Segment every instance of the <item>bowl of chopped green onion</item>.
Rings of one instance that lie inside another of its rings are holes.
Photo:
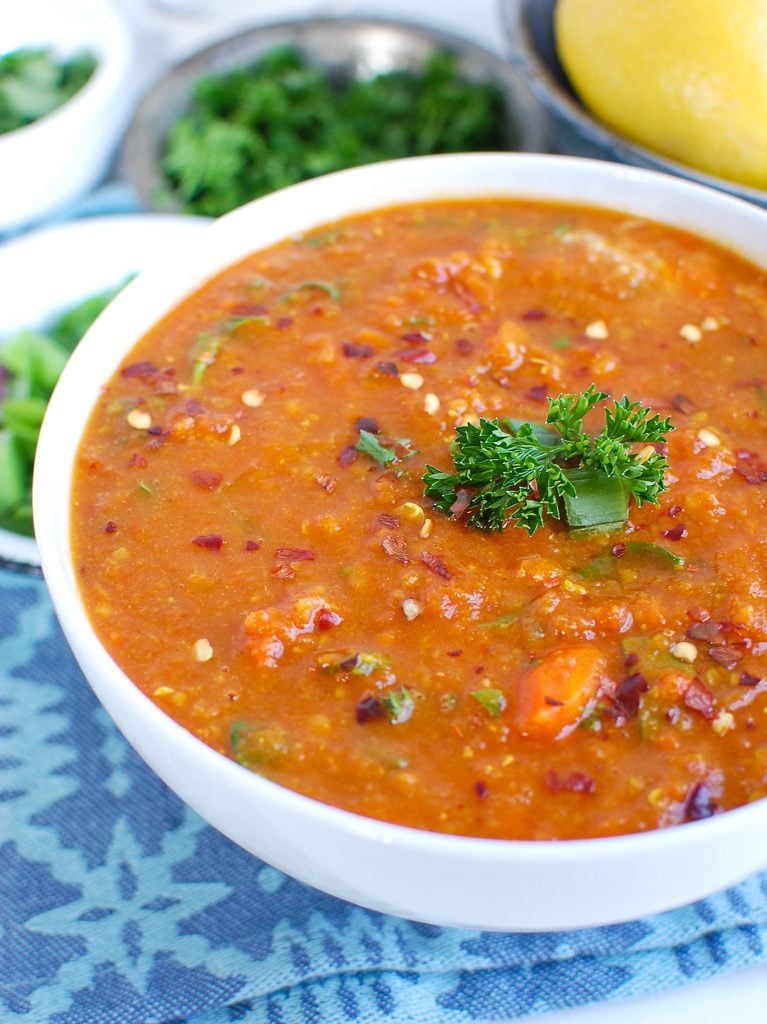
[[[286,22],[256,28],[207,47],[173,69],[153,87],[138,108],[121,149],[120,169],[148,208],[218,216],[257,197],[299,181],[341,169],[393,158],[451,152],[512,150],[541,151],[547,146],[539,106],[513,69],[499,57],[467,41],[439,31],[393,21],[337,18]]]
[[[131,87],[132,49],[130,32],[115,6],[107,0],[29,0],[11,6],[4,17],[0,57],[0,234],[30,226],[82,196],[103,177],[135,103],[135,90]]]
[[[50,395],[67,360],[85,332],[129,278],[155,260],[169,257],[175,245],[184,244],[207,223],[201,218],[142,214],[88,218],[33,232],[9,242],[0,248],[0,278],[4,283],[4,299],[0,313],[0,565],[36,570],[39,560],[32,527],[31,500],[32,470],[38,434]]]

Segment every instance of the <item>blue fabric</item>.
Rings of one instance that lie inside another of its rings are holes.
[[[232,845],[177,800],[122,740],[82,677],[57,626],[43,581],[36,577],[0,571],[0,1021],[66,1024],[144,1024],[173,1021],[194,1024],[344,1024],[456,1024],[475,1021],[502,1021],[579,1004],[655,991],[767,959],[767,875],[753,878],[735,889],[677,911],[623,925],[568,933],[495,934],[428,927],[365,911],[299,884]]]

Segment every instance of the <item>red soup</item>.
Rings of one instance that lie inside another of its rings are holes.
[[[103,391],[80,447],[73,494],[73,545],[80,586],[95,628],[116,661],[153,701],[207,744],[282,785],[361,814],[435,831],[494,837],[551,839],[635,832],[696,820],[764,796],[767,790],[767,347],[767,282],[762,271],[707,242],[654,223],[594,209],[498,200],[411,205],[353,218],[253,255],[203,286],[143,338]]]

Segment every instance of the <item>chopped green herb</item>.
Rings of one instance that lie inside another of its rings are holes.
[[[166,139],[162,165],[165,199],[187,212],[218,216],[255,197],[296,182],[343,168],[382,160],[430,153],[506,149],[514,140],[509,139],[502,94],[493,84],[467,81],[460,76],[455,56],[440,52],[429,57],[421,70],[398,71],[341,86],[308,62],[296,48],[282,45],[269,51],[257,64],[199,78],[188,110],[172,124]],[[310,236],[306,244],[324,244],[316,236]]]
[[[341,298],[341,292],[339,288],[331,282],[315,280],[301,282],[293,286],[283,295],[276,301],[286,301],[291,299],[297,294],[302,291],[309,290],[319,290],[324,291],[334,302],[340,302]]]
[[[374,434],[364,429],[359,431],[359,440],[354,447],[362,453],[368,456],[379,465],[383,467],[398,461],[398,457],[392,448],[383,446]]]
[[[495,718],[499,717],[506,707],[506,700],[502,691],[494,688],[483,688],[472,691],[470,695],[477,701],[491,717]]]
[[[63,104],[82,88],[92,75],[98,62],[90,52],[83,52],[65,60],[57,59],[49,49],[20,48],[0,57],[0,134],[16,130],[30,124],[51,113]]]
[[[408,690],[404,686],[396,690],[381,695],[380,700],[387,713],[390,723],[395,725],[402,724],[410,719],[414,710],[414,701]]]
[[[455,473],[447,473],[428,465],[424,476],[425,492],[439,510],[449,515],[461,491],[470,493],[467,521],[472,526],[492,530],[502,529],[511,521],[531,534],[544,524],[544,517],[566,518],[571,531],[611,530],[626,521],[631,496],[639,506],[647,502],[657,503],[658,495],[665,489],[664,476],[668,463],[658,450],[641,460],[631,449],[632,444],[664,442],[672,424],[625,396],[605,409],[605,426],[594,438],[584,431],[583,420],[607,396],[592,385],[581,395],[565,394],[549,399],[549,411],[544,425],[514,420],[480,420],[457,428],[457,438],[451,447]]]
[[[477,628],[482,629],[504,629],[517,622],[519,618],[519,613],[508,613],[486,622],[477,623]]]
[[[570,343],[570,339],[566,336],[560,336],[550,340],[550,347],[555,350],[563,350],[569,347]]]
[[[289,751],[288,735],[281,726],[255,725],[241,721],[234,721],[230,729],[230,742],[234,759],[249,770],[259,771]]]

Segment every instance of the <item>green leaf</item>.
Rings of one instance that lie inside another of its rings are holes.
[[[391,448],[382,445],[374,434],[364,429],[359,431],[359,440],[354,447],[363,454],[369,457],[380,466],[385,467],[399,460],[396,454]]]
[[[379,698],[381,703],[385,709],[391,724],[398,725],[408,721],[412,715],[415,707],[413,699],[408,690],[403,686],[397,690],[382,694]]]
[[[289,749],[288,734],[281,726],[256,724],[236,720],[230,727],[230,743],[234,759],[243,766],[254,771],[261,771],[287,753]]]
[[[498,718],[504,710],[506,706],[506,699],[502,691],[498,689],[488,687],[471,691],[470,695],[481,704],[485,711],[493,718]]]

